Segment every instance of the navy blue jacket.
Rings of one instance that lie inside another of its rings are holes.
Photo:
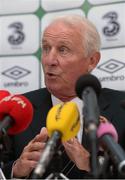
[[[22,153],[23,149],[28,143],[28,142],[34,138],[34,136],[38,134],[43,126],[45,127],[46,125],[46,117],[49,110],[52,106],[51,96],[49,92],[48,92],[46,88],[41,89],[37,90],[24,94],[31,102],[33,106],[34,110],[34,114],[33,119],[31,123],[27,129],[21,133],[17,135],[10,137],[11,139],[12,147],[5,164],[5,168],[3,169],[4,175],[5,173],[6,178],[10,178],[11,169],[13,161],[17,159],[20,155]],[[100,115],[105,116],[108,120],[112,122],[116,128],[117,131],[119,136],[119,142],[121,146],[125,149],[125,111],[121,106],[121,102],[125,97],[125,92],[118,91],[105,88],[101,90],[101,93],[98,100],[100,111]],[[73,179],[83,179],[85,176],[86,172],[82,171],[80,171],[75,165],[73,169],[67,176],[68,178]],[[87,140],[83,133],[83,145],[86,147]],[[65,161],[65,159],[63,156],[63,161]]]

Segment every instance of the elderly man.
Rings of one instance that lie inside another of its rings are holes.
[[[42,46],[42,64],[44,72],[45,82],[46,88],[41,89],[26,93],[25,96],[32,102],[34,109],[34,116],[31,124],[25,131],[15,136],[11,136],[12,142],[12,154],[9,156],[10,160],[5,166],[4,171],[7,178],[13,177],[16,178],[30,178],[31,173],[36,166],[48,140],[48,133],[46,128],[46,117],[49,110],[52,106],[58,103],[72,101],[78,105],[81,118],[82,116],[82,101],[77,96],[75,90],[75,85],[77,80],[81,75],[89,73],[96,67],[100,59],[100,37],[94,25],[86,19],[80,16],[74,15],[70,15],[66,16],[63,16],[56,19],[48,25],[43,34],[41,46]],[[90,155],[86,148],[85,150],[86,143],[82,142],[84,134],[82,126],[76,138],[71,139],[63,144],[65,151],[62,156],[62,163],[63,167],[60,172],[70,179],[76,179],[84,178],[86,173],[90,171],[90,166],[89,161]],[[99,100],[100,115],[104,116],[115,125],[118,131],[121,145],[125,146],[124,139],[121,138],[125,132],[125,125],[121,122],[125,120],[125,111],[120,106],[120,101],[125,98],[125,93],[123,92],[107,89],[102,89]],[[51,167],[49,167],[45,175],[47,177],[51,172]]]

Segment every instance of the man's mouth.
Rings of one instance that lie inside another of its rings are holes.
[[[46,76],[49,78],[53,78],[57,77],[57,75],[53,73],[46,73]]]

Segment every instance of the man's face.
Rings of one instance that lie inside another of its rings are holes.
[[[44,34],[42,42],[42,63],[44,71],[45,79],[45,84],[49,91],[58,97],[58,95],[65,96],[74,96],[75,94],[75,86],[76,82],[80,75],[88,73],[89,59],[85,58],[84,54],[85,54],[83,47],[82,40],[80,35],[77,29],[74,29],[68,25],[66,25],[62,22],[58,23],[52,25],[47,28]]]

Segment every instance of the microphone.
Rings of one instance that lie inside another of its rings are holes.
[[[0,90],[0,100],[7,96],[11,95],[10,94],[7,90]]]
[[[0,100],[0,133],[6,133],[8,130],[8,134],[12,135],[15,134],[19,133],[24,130],[28,127],[32,119],[33,115],[33,109],[32,105],[26,97],[22,95],[9,95],[11,96],[7,96]]]
[[[94,75],[88,74],[89,75],[84,75],[79,78],[76,83],[76,93],[79,98],[83,100],[84,103],[83,112],[84,117],[85,121],[85,128],[89,131],[96,129],[99,124],[99,110],[97,102],[97,96],[99,96],[101,89],[101,85],[99,81]]]
[[[83,100],[83,113],[85,129],[87,131],[84,131],[88,134],[89,150],[91,154],[90,158],[91,164],[90,162],[92,174],[93,178],[98,178],[97,166],[97,140],[96,133],[97,127],[99,124],[99,109],[97,101],[97,96],[99,96],[101,89],[101,85],[99,81],[94,75],[89,74],[81,76],[78,80],[77,80],[75,89],[77,94],[79,98]]]
[[[52,137],[53,134],[56,129],[59,133],[61,133],[61,139],[62,141],[66,141],[74,137],[75,137],[78,132],[80,128],[79,111],[77,107],[76,103],[72,102],[68,102],[60,104],[59,104],[53,107],[49,112],[47,116],[47,126],[49,137]]]
[[[45,172],[48,165],[52,158],[55,153],[57,146],[60,141],[66,141],[76,136],[80,128],[79,112],[77,106],[74,102],[65,102],[67,103],[58,104],[50,109],[50,110],[47,116],[47,127],[48,133],[50,138],[46,145],[46,146],[38,163],[34,171],[33,178],[34,179],[40,177],[42,177]]]
[[[106,121],[107,122],[101,122],[97,130],[97,136],[99,139],[102,145],[102,147],[108,151],[112,160],[117,167],[118,171],[121,175],[125,175],[125,153],[121,146],[117,143],[118,139],[118,135],[114,126],[110,123]]]

